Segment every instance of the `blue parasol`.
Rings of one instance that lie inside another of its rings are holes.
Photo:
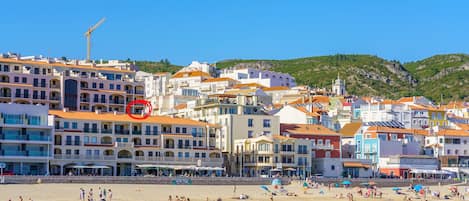
[[[397,187],[393,187],[392,189],[393,191],[397,191],[402,190],[401,188]]]
[[[280,179],[277,178],[272,180],[272,185],[282,185],[282,183]]]
[[[267,186],[263,185],[262,184],[261,188],[266,191],[269,192],[270,192],[269,188]]]
[[[351,185],[352,184],[351,181],[347,180],[344,181],[340,184],[345,185]]]
[[[423,189],[423,186],[420,184],[416,184],[418,185],[415,185],[413,189],[418,192],[422,189]]]

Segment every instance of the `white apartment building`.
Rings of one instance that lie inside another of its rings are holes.
[[[425,147],[430,151],[430,155],[432,155],[435,157],[456,155],[459,156],[469,156],[469,132],[465,130],[438,129],[438,127],[433,128],[433,133],[425,137]]]
[[[180,71],[176,73],[169,79],[168,91],[172,94],[185,95],[190,95],[197,96],[200,91],[202,81],[212,78],[211,75],[205,72],[201,71]]]
[[[144,99],[144,84],[135,81],[135,70],[133,66],[127,63],[120,63],[117,61],[110,61],[106,63],[97,64],[93,63],[85,63],[78,61],[65,61],[57,59],[51,59],[39,57],[21,57],[17,55],[1,55],[0,60],[0,102],[6,103],[35,104],[47,105],[51,109],[56,109],[67,108],[74,111],[116,111],[120,113],[125,112],[126,104],[136,99]],[[143,107],[132,107],[132,112],[136,113],[140,113]]]
[[[311,172],[311,144],[309,140],[303,139],[299,139],[278,135],[273,135],[271,136],[261,136],[253,138],[235,140],[234,144],[235,148],[236,161],[235,164],[239,173],[243,176],[274,176],[277,174],[292,176],[292,175],[309,176]]]
[[[223,69],[220,73],[220,77],[225,77],[237,80],[244,84],[251,83],[256,83],[267,87],[284,86],[288,87],[292,87],[296,86],[295,78],[289,75],[290,74],[276,72],[252,68],[242,68],[240,69]]]
[[[53,128],[49,123],[51,123],[48,117],[48,107],[40,105],[30,105],[10,104],[0,103],[0,161],[6,163],[6,167],[3,171],[18,175],[47,175],[49,172],[49,163],[52,157],[53,142],[52,144]]]
[[[182,174],[186,171],[195,170],[200,170],[199,174],[211,174],[213,170],[218,170],[217,175],[221,174],[223,160],[220,151],[215,146],[214,140],[217,126],[188,119],[174,118],[163,116],[151,116],[143,120],[132,119],[127,115],[93,112],[75,112],[64,110],[52,110],[48,112],[55,117],[54,124],[55,128],[54,143],[54,158],[51,162],[51,174],[56,175],[74,174],[73,175],[89,174],[123,176],[128,176],[136,173],[160,175],[170,175]]]
[[[171,79],[171,74],[167,72],[155,73],[154,74],[148,73],[142,71],[138,71],[136,74],[136,80],[142,82],[144,82],[145,88],[145,98],[150,98],[156,96],[162,96],[167,95],[167,89],[169,82],[170,77]]]
[[[231,89],[232,88],[236,85],[240,83],[239,81],[231,79],[232,78],[212,78],[202,81],[200,88],[200,92],[204,94],[205,95],[218,94],[222,94],[227,90]]]

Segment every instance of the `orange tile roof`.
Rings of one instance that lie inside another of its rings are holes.
[[[394,128],[379,126],[370,126],[366,131],[366,133],[384,133],[382,132],[391,133],[404,133],[411,134],[424,135],[428,135],[428,131],[427,130],[417,129],[410,129],[398,128]]]
[[[285,86],[275,86],[273,87],[269,87],[263,88],[263,91],[279,91],[283,90],[287,90],[291,89]]]
[[[319,110],[315,110],[313,107],[313,112],[308,111],[305,107],[299,106],[292,106],[295,108],[300,111],[304,113],[308,116],[313,117],[317,117],[321,115],[319,114],[318,113]]]
[[[49,114],[57,117],[58,118],[69,119],[97,121],[95,120],[104,121],[126,122],[137,123],[150,123],[161,124],[180,125],[203,126],[209,125],[210,124],[189,119],[179,118],[174,118],[166,116],[151,116],[147,118],[142,120],[134,119],[130,117],[126,114],[118,114],[114,115],[113,113],[105,113],[97,114],[94,112],[85,112],[71,111],[65,112],[61,110],[49,110]]]
[[[354,122],[344,125],[344,127],[338,132],[340,133],[345,137],[353,137],[356,132],[361,128],[362,124],[362,122]]]
[[[178,72],[172,76],[172,78],[176,78],[193,77],[207,77],[211,78],[211,77],[208,73],[201,71],[190,71],[188,72]]]
[[[442,129],[437,132],[438,136],[456,136],[465,137],[469,137],[469,132],[464,130],[456,130],[446,129]]]
[[[280,127],[281,132],[286,132],[292,134],[311,135],[340,135],[340,133],[337,133],[321,125],[311,124],[281,124]]]
[[[80,65],[66,64],[58,62],[54,63],[50,63],[38,61],[24,60],[19,60],[7,58],[0,58],[0,62],[18,64],[40,65],[43,66],[53,66],[71,68],[75,68],[91,70],[102,71],[119,72],[123,72],[128,73],[133,72],[135,71],[126,70],[122,70],[117,68],[107,67],[94,67],[90,65]]]
[[[283,140],[287,140],[296,139],[291,137],[279,135],[272,135],[273,140],[274,139]]]
[[[170,73],[168,72],[157,72],[152,75],[166,75]]]
[[[186,103],[182,103],[177,105],[173,108],[177,110],[186,109],[187,108],[187,104]]]
[[[329,103],[329,97],[327,96],[314,96],[312,97],[304,97],[304,101],[303,102],[303,97],[301,97],[294,101],[289,103],[290,104],[300,104],[312,102],[315,103]],[[311,102],[310,100],[311,98]]]
[[[257,83],[247,83],[243,84],[238,84],[232,87],[235,88],[264,88],[266,87],[262,85]]]
[[[413,105],[408,107],[412,110],[421,110],[436,111],[444,112],[446,110],[442,110],[444,109],[429,106],[421,105]]]
[[[210,78],[203,81],[201,82],[221,82],[225,81],[240,82],[238,81],[230,78],[224,77],[220,78]]]
[[[461,127],[461,130],[469,131],[469,124],[456,124],[456,127],[457,125],[460,129]]]
[[[370,168],[370,165],[368,164],[364,164],[360,162],[343,162],[343,166],[345,167],[358,168]]]
[[[283,104],[273,104],[273,108],[278,109],[283,107]]]

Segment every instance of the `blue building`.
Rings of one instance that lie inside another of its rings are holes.
[[[19,175],[45,175],[49,173],[49,162],[52,158],[52,145],[53,127],[48,125],[48,106],[34,105],[0,103],[0,162],[6,163],[6,167],[4,171]]]

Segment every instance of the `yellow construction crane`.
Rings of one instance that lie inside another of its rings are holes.
[[[87,39],[87,54],[86,61],[88,62],[90,61],[90,57],[91,41],[91,33],[102,24],[105,20],[105,18],[102,18],[101,20],[97,22],[94,26],[91,27],[85,32],[84,36],[85,35]]]

